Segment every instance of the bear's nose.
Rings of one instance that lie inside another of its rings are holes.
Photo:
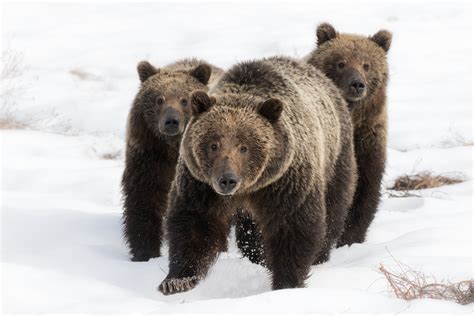
[[[236,187],[238,180],[237,176],[233,173],[224,173],[220,178],[218,181],[219,187],[221,191],[221,192],[225,194],[230,192]]]
[[[365,89],[365,85],[362,81],[358,80],[354,80],[350,85],[350,89],[352,90],[353,94],[357,95],[361,95],[364,91]]]
[[[160,125],[160,132],[161,132],[166,135],[171,136],[177,135],[181,132],[180,127],[180,122],[178,118],[174,116],[170,116],[170,117],[165,118]]]
[[[179,125],[179,121],[173,118],[172,118],[165,120],[165,126],[167,127],[174,128],[172,127],[177,127]]]

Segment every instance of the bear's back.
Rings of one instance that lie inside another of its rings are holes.
[[[322,116],[337,116],[334,110],[344,102],[339,91],[332,81],[314,67],[286,57],[274,57],[264,59],[239,63],[226,72],[213,92],[243,93],[262,98],[279,98],[286,103],[288,110],[284,110],[290,120],[300,119],[299,123],[310,123]]]
[[[317,161],[320,167],[331,165],[336,158],[340,151],[341,124],[350,124],[350,118],[343,99],[337,87],[325,76],[313,66],[301,63],[287,57],[273,57],[260,60],[244,62],[232,67],[222,78],[216,87],[216,91],[232,93],[242,93],[261,98],[278,98],[286,104],[281,119],[286,130],[290,131],[294,139],[294,150],[296,159],[303,163],[307,161]]]
[[[210,66],[212,70],[207,86],[211,89],[217,83],[224,73],[224,70],[208,63],[204,60],[195,58],[185,58],[164,66],[163,69],[170,72],[188,72],[200,65],[205,64]]]
[[[290,88],[287,81],[271,64],[265,62],[265,60],[253,60],[239,63],[226,72],[218,85],[217,89],[231,90],[227,92],[243,92],[255,95],[258,89],[258,96],[267,97],[270,95],[274,95],[277,91],[288,91]],[[235,89],[239,91],[231,91]]]

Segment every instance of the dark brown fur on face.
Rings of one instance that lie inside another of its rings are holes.
[[[347,34],[339,34],[330,24],[324,23],[317,28],[318,47],[310,55],[308,63],[321,70],[339,86],[350,108],[354,127],[354,143],[357,161],[359,178],[353,204],[350,211],[345,231],[339,242],[339,246],[356,243],[362,243],[365,239],[366,233],[375,215],[380,199],[380,187],[385,167],[387,134],[386,86],[388,81],[388,74],[387,53],[390,47],[392,36],[390,32],[383,30],[370,37]]]
[[[171,183],[175,175],[175,169],[179,153],[179,144],[186,125],[191,115],[191,109],[189,97],[190,92],[195,89],[207,89],[206,85],[210,79],[212,67],[205,62],[194,59],[178,61],[159,70],[146,61],[140,62],[137,67],[138,74],[141,82],[141,87],[135,99],[128,118],[126,149],[126,164],[122,180],[122,188],[124,199],[124,236],[129,247],[132,261],[146,261],[151,258],[160,256],[160,250],[162,238],[162,223],[167,203],[167,197]]]
[[[330,250],[340,237],[355,188],[356,177],[352,138],[352,127],[347,105],[332,82],[313,67],[282,57],[278,57],[237,64],[225,74],[214,89],[212,98],[202,91],[195,91],[191,97],[193,116],[183,137],[177,171],[170,195],[167,221],[169,245],[169,273],[158,289],[166,295],[191,290],[206,274],[221,250],[225,249],[231,222],[235,214],[244,208],[250,222],[260,234],[252,235],[254,249],[258,251],[258,256],[264,256],[266,264],[271,272],[273,289],[303,287],[311,265],[327,259]]]

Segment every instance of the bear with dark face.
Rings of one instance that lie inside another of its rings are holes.
[[[225,249],[232,217],[238,210],[247,209],[261,232],[266,264],[271,272],[273,289],[302,287],[312,264],[328,254],[329,250],[340,237],[355,188],[356,177],[352,138],[352,126],[347,106],[335,85],[315,68],[283,57],[278,57],[238,64],[225,73],[210,96],[202,91],[195,91],[190,98],[193,116],[183,136],[176,175],[170,194],[167,222],[169,246],[169,273],[158,289],[166,295],[191,290],[207,273],[220,251]]]
[[[124,233],[133,261],[146,261],[151,258],[160,256],[160,251],[162,235],[162,223],[167,204],[167,196],[175,173],[175,169],[179,153],[179,144],[183,133],[191,114],[189,95],[195,89],[207,89],[208,82],[217,80],[210,77],[213,69],[217,70],[213,76],[217,76],[223,72],[202,61],[194,59],[186,59],[159,69],[144,61],[139,63],[137,68],[141,86],[132,106],[128,119],[126,146],[126,163],[122,181],[122,188],[124,199]]]
[[[345,231],[339,242],[339,246],[361,243],[365,240],[367,230],[376,213],[380,198],[380,187],[385,167],[386,155],[387,131],[386,91],[388,79],[388,72],[387,53],[390,47],[392,36],[390,32],[382,30],[371,36],[367,37],[349,34],[339,34],[330,24],[324,23],[317,28],[317,41],[318,47],[310,55],[308,63],[318,68],[334,81],[341,91],[347,102],[351,112],[354,129],[354,142],[359,178],[353,204],[350,211]]]

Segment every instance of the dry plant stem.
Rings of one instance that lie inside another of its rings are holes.
[[[426,298],[452,301],[462,305],[470,304],[474,302],[474,279],[467,280],[455,283],[438,281],[434,277],[426,275],[420,271],[416,271],[394,259],[400,270],[399,272],[388,271],[383,264],[380,264],[379,271],[386,277],[390,289],[399,299],[410,300]]]
[[[462,176],[455,176],[435,175],[429,171],[425,171],[414,175],[403,175],[396,179],[394,184],[389,190],[401,191],[418,190],[432,188],[440,187],[441,186],[455,184],[463,182]]]
[[[0,74],[0,129],[23,129],[27,127],[27,124],[18,120],[17,115],[16,102],[17,96],[21,94],[25,87],[22,81],[22,76],[24,69],[22,63],[22,58],[20,54],[8,49],[4,49],[1,56],[2,70]]]

